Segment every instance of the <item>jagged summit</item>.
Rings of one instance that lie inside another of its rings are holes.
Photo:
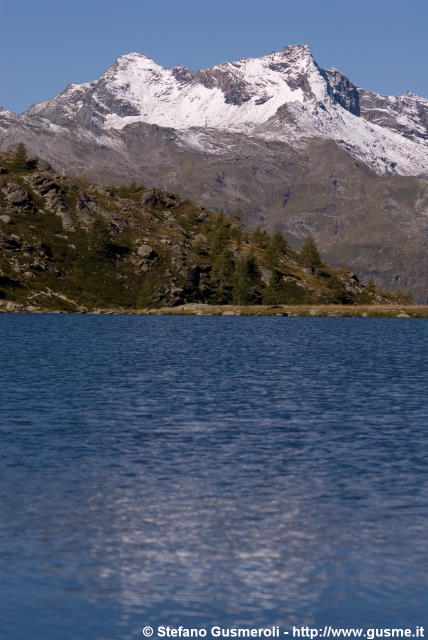
[[[130,52],[130,53],[119,56],[117,60],[123,59],[134,60],[144,59],[148,60],[152,60],[153,59],[143,53],[137,52]]]
[[[309,58],[313,60],[313,56],[309,46],[306,44],[297,44],[293,45],[285,45],[281,51],[274,51],[262,57],[264,59],[281,56],[298,59]],[[117,63],[122,61],[126,63],[137,64],[145,64],[149,63],[156,67],[160,67],[153,58],[144,54],[136,51],[120,55],[116,60],[112,67]],[[199,71],[204,71],[218,67],[230,65],[236,65],[253,60],[257,60],[261,58],[242,58],[236,61],[226,61],[217,65],[213,65],[209,67],[199,69]],[[184,65],[179,65],[170,69],[185,69],[195,75],[199,72],[192,72],[189,68]]]
[[[158,69],[162,67],[156,63],[154,59],[142,53],[136,52],[130,52],[132,53],[122,55],[117,58],[115,62],[103,75],[104,76],[112,72],[116,72],[118,68],[130,68],[135,67],[146,68],[150,69],[151,68]]]
[[[181,129],[206,126],[219,128],[248,129],[269,120],[283,104],[293,102],[315,106],[316,102],[327,97],[325,83],[307,45],[295,45],[262,57],[242,59],[234,62],[227,62],[194,72],[183,66],[166,69],[147,56],[135,52],[119,57],[98,81],[77,85],[70,85],[54,99],[32,106],[27,113],[39,115],[60,124],[68,120],[81,119],[82,112],[88,116],[87,124],[95,123],[106,129],[120,129],[133,122],[140,121]],[[88,109],[88,101],[92,102],[92,115]]]
[[[283,51],[290,51],[290,50],[303,52],[312,55],[310,48],[307,44],[303,43],[299,43],[301,44],[293,44],[295,45],[289,44],[284,46],[282,50]]]

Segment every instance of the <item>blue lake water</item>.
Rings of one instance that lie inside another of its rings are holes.
[[[300,625],[373,626],[414,626],[428,623],[428,484],[427,457],[428,320],[385,319],[0,315],[1,382],[0,387],[0,626],[4,640],[116,640],[140,638],[143,625],[236,626]]]

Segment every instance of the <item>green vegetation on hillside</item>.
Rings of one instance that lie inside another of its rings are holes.
[[[15,154],[1,154],[0,159],[0,301],[2,309],[80,311],[104,308],[128,310],[182,305],[186,303],[202,303],[215,305],[346,304],[376,304],[406,299],[377,291],[372,283],[365,287],[353,273],[324,265],[312,237],[307,239],[299,253],[292,251],[279,230],[270,236],[264,230],[248,231],[237,220],[223,214],[209,211],[175,195],[135,184],[106,187],[90,184],[87,180],[56,175],[44,161],[28,159],[24,147],[20,146]]]

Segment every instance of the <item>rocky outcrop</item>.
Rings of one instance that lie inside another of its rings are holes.
[[[14,206],[19,207],[30,206],[31,202],[28,192],[21,188],[16,184],[10,183],[3,189],[6,199],[8,203]]]
[[[419,143],[425,145],[428,140],[428,115],[427,100],[409,92],[402,96],[383,96],[358,88],[361,117],[384,129],[388,129],[408,139]]]
[[[149,245],[145,244],[143,244],[138,247],[137,252],[138,256],[149,260],[154,259],[157,255],[156,251]]]

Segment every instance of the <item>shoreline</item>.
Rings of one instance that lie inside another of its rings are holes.
[[[395,305],[391,304],[379,305],[254,305],[249,306],[227,305],[214,305],[198,303],[190,303],[172,307],[151,308],[145,309],[110,308],[96,308],[92,309],[78,308],[74,311],[66,311],[59,309],[47,309],[25,306],[10,302],[2,301],[0,308],[0,313],[22,314],[27,313],[35,314],[100,315],[198,315],[231,317],[236,316],[277,317],[321,317],[402,318],[428,318],[428,305]]]

